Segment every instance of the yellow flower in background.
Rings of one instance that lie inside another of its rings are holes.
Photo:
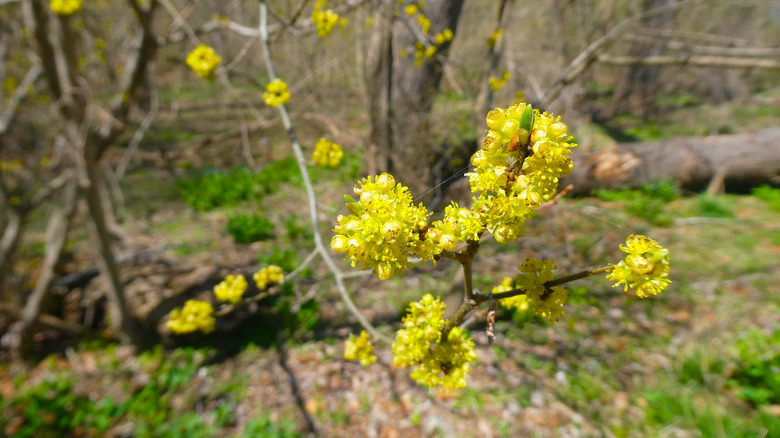
[[[355,338],[353,334],[351,334],[345,344],[344,358],[349,361],[360,361],[361,366],[365,367],[375,362],[377,358],[373,353],[373,346],[370,340],[369,335],[364,329],[358,338]]]
[[[280,79],[276,78],[267,85],[266,90],[263,95],[265,104],[272,107],[277,107],[288,102],[291,96],[288,90],[288,87],[286,83]]]
[[[207,334],[214,330],[215,320],[213,316],[214,310],[211,304],[205,301],[193,300],[188,300],[183,308],[174,309],[170,314],[170,319],[166,325],[174,334],[181,334],[190,333],[198,330]]]
[[[324,9],[326,1],[322,0],[318,0],[315,4],[314,10],[312,14],[312,21],[316,26],[319,37],[323,38],[328,36],[337,25],[346,26],[348,22],[348,20],[342,18],[331,9]]]
[[[81,11],[82,7],[82,0],[50,0],[50,6],[53,12],[57,13],[55,14],[66,16]]]
[[[500,78],[493,77],[489,78],[489,83],[493,91],[497,91],[504,87],[511,76],[509,72],[504,72]]]
[[[186,64],[195,71],[197,75],[213,83],[215,77],[214,73],[221,62],[221,59],[211,47],[204,45],[199,45],[189,53],[186,59]]]
[[[284,278],[284,274],[283,269],[277,266],[271,265],[270,266],[263,268],[253,275],[253,279],[258,287],[258,288],[262,290],[266,289],[269,285],[282,283]]]
[[[312,159],[318,166],[336,168],[340,163],[344,154],[341,146],[324,138],[320,138],[316,145],[313,154]]]
[[[248,283],[243,275],[233,276],[235,275],[228,275],[224,280],[214,287],[214,294],[219,301],[226,302],[233,304],[237,304],[241,299],[248,287]]]
[[[656,241],[645,236],[632,234],[626,239],[626,245],[620,244],[620,250],[628,254],[625,259],[616,264],[609,264],[615,268],[607,275],[607,279],[616,283],[612,287],[624,286],[624,290],[630,288],[635,290],[638,297],[643,298],[663,292],[672,281],[668,279],[669,271],[669,252]]]

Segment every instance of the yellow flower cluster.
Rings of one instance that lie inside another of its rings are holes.
[[[291,96],[288,90],[287,84],[279,78],[276,78],[267,85],[266,90],[263,95],[265,104],[272,107],[277,107],[288,102]]]
[[[497,91],[504,87],[512,75],[508,72],[504,72],[500,78],[490,77],[488,81],[493,91]]]
[[[499,28],[491,34],[487,41],[488,46],[492,48],[501,37],[503,34],[503,29]]]
[[[237,304],[241,299],[248,287],[248,283],[243,275],[228,275],[224,280],[215,286],[214,291],[215,296],[219,301],[226,302],[233,304]]]
[[[472,156],[471,163],[475,170],[469,174],[471,190],[479,193],[472,208],[482,216],[487,229],[493,233],[495,239],[502,243],[511,242],[523,236],[525,232],[524,223],[536,214],[536,208],[556,194],[559,177],[571,172],[574,163],[567,156],[576,145],[567,134],[567,126],[548,113],[541,113],[524,102],[502,109],[497,108],[489,112],[486,119],[488,130],[482,148]]]
[[[334,168],[338,166],[342,159],[344,154],[341,146],[324,138],[320,138],[316,144],[313,154],[312,159],[317,165]]]
[[[57,13],[55,14],[66,16],[81,11],[82,7],[82,0],[50,0],[50,6],[53,12]]]
[[[348,22],[346,18],[340,18],[340,16],[331,9],[324,9],[326,2],[325,0],[316,0],[314,7],[314,11],[312,14],[312,21],[316,26],[318,35],[322,38],[327,37],[337,25],[346,26]]]
[[[374,182],[371,177],[362,179],[354,189],[360,200],[344,195],[351,215],[339,215],[336,220],[338,225],[333,230],[338,234],[332,238],[330,245],[333,250],[339,253],[347,253],[353,267],[360,263],[363,269],[371,268],[379,279],[386,280],[412,267],[413,263],[408,259],[416,257],[426,261],[442,250],[431,238],[420,239],[427,226],[428,211],[421,203],[415,207],[408,188],[396,183],[392,175],[383,172]]]
[[[545,288],[544,283],[554,279],[552,271],[556,269],[555,260],[541,260],[528,258],[516,268],[521,272],[515,279],[516,287],[524,289],[526,293],[526,297],[536,315],[547,319],[551,321],[556,321],[564,316],[564,311],[563,306],[568,299],[568,294],[564,289],[559,287]]]
[[[344,358],[349,361],[360,361],[362,367],[366,367],[375,362],[377,358],[373,353],[373,346],[369,338],[369,335],[364,329],[358,338],[355,338],[353,334],[351,334],[345,344]]]
[[[620,250],[628,254],[625,258],[616,265],[609,264],[615,268],[607,275],[607,279],[615,282],[614,287],[624,284],[624,290],[630,288],[635,289],[638,297],[643,298],[661,293],[672,281],[668,279],[669,271],[669,252],[657,242],[645,236],[632,234],[626,239],[626,245],[620,244]]]
[[[284,274],[283,269],[277,266],[271,265],[261,269],[253,275],[253,279],[260,290],[265,290],[269,285],[282,283],[284,279]]]
[[[513,297],[507,298],[500,300],[501,305],[507,308],[513,308],[521,312],[527,312],[530,308],[530,304],[527,295],[518,295]],[[504,292],[507,292],[516,288],[514,279],[510,277],[505,277],[500,284],[492,289],[493,294]]]
[[[448,320],[442,320],[445,305],[441,301],[430,294],[425,294],[420,301],[411,303],[408,314],[403,320],[404,329],[398,330],[396,340],[393,345],[394,363],[398,366],[415,368],[410,375],[418,383],[431,387],[442,386],[451,390],[467,387],[466,377],[471,367],[470,362],[476,361],[475,345],[469,334],[457,327],[451,330],[445,343],[441,342],[442,329]]]
[[[415,63],[418,65],[422,65],[423,60],[431,59],[437,53],[440,46],[447,42],[451,41],[454,35],[450,29],[445,29],[445,30],[435,35],[434,38],[435,43],[428,46],[419,41],[415,43]],[[424,17],[421,14],[420,17]],[[427,26],[430,26],[429,22]]]
[[[214,310],[211,304],[205,301],[193,300],[188,300],[185,304],[183,309],[174,309],[170,314],[170,319],[167,324],[168,329],[175,334],[181,334],[190,333],[199,330],[207,334],[214,330],[215,320],[213,316]]]
[[[198,76],[211,82],[213,82],[215,78],[215,72],[221,61],[221,59],[211,47],[204,45],[199,45],[189,53],[186,59],[187,65],[193,69]]]
[[[442,249],[451,251],[455,249],[458,242],[466,242],[469,240],[479,240],[479,235],[483,232],[485,228],[478,215],[466,208],[459,207],[457,203],[453,201],[451,205],[445,208],[445,216],[442,220],[433,222],[425,238],[439,244]]]

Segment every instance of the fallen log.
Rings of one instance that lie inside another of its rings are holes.
[[[692,191],[702,191],[715,178],[722,178],[727,192],[745,192],[754,187],[764,184],[780,186],[780,128],[771,128],[751,133],[698,137],[684,137],[652,142],[632,143],[623,143],[613,147],[585,150],[575,150],[571,156],[575,164],[572,174],[561,179],[560,188],[572,184],[571,196],[585,196],[596,189],[635,189],[650,181],[671,180],[679,187]]]

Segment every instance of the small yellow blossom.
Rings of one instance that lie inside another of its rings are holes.
[[[50,0],[50,6],[53,12],[59,15],[67,16],[75,13],[81,11],[82,7],[82,0]]]
[[[377,358],[373,353],[373,346],[370,340],[369,335],[364,329],[358,338],[355,338],[352,333],[345,344],[344,358],[349,361],[360,361],[362,367],[366,367],[375,362]]]
[[[166,325],[174,334],[181,334],[190,333],[199,330],[207,334],[214,330],[215,320],[213,316],[214,310],[211,304],[205,301],[193,300],[187,300],[183,309],[178,308],[173,310],[170,314],[170,319]]]
[[[263,95],[265,104],[272,107],[277,107],[288,102],[291,96],[288,90],[287,84],[279,78],[276,78],[267,85],[266,90]]]
[[[489,83],[493,91],[497,91],[504,87],[511,76],[509,72],[504,72],[500,78],[493,77],[489,78]]]
[[[632,234],[626,239],[626,245],[620,244],[620,250],[628,254],[625,258],[616,265],[610,264],[614,269],[607,275],[607,279],[616,283],[612,287],[624,286],[624,290],[630,288],[635,290],[638,297],[643,298],[661,293],[672,281],[668,279],[669,271],[669,252],[657,242],[645,236]]]
[[[221,282],[214,287],[214,294],[218,300],[224,302],[228,302],[235,305],[240,301],[248,286],[246,279],[243,275],[229,275]]]
[[[207,80],[212,83],[215,78],[215,72],[221,61],[221,59],[211,47],[204,45],[199,45],[189,53],[186,59],[186,63],[195,71],[198,76]]]
[[[260,290],[265,290],[269,285],[282,283],[284,276],[283,269],[277,266],[271,265],[261,269],[256,273],[254,274],[253,279]]]
[[[344,155],[341,146],[324,138],[320,138],[315,147],[313,154],[312,159],[318,166],[335,168],[339,165]]]

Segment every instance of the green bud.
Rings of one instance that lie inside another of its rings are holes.
[[[526,104],[525,108],[522,115],[520,119],[520,123],[519,125],[521,129],[524,129],[530,132],[532,130],[534,122],[534,111],[532,105]]]

